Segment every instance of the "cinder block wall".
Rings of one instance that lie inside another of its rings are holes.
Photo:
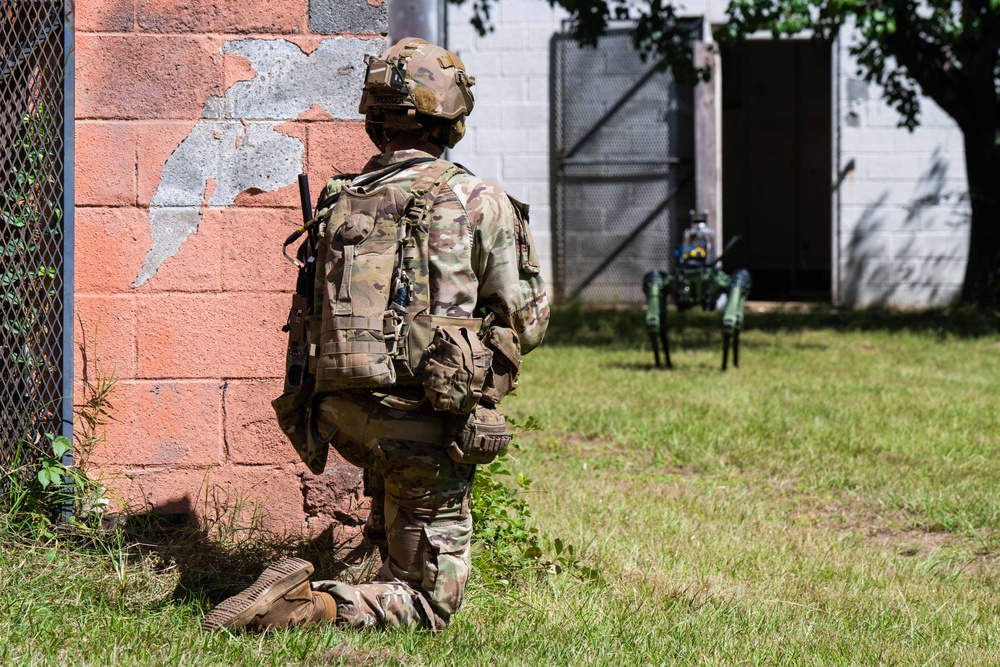
[[[900,116],[883,101],[881,89],[856,78],[857,64],[847,51],[853,35],[846,30],[840,42],[840,63],[838,120],[841,176],[838,228],[834,231],[839,249],[840,303],[854,307],[883,306],[907,308],[947,305],[960,294],[966,264],[970,217],[962,135],[953,120],[928,98],[921,98],[920,126],[912,133],[898,126]],[[846,168],[853,159],[854,169],[847,172]]]
[[[565,12],[559,8],[552,8],[543,0],[502,0],[495,14],[495,31],[481,39],[470,24],[472,9],[466,5],[448,7],[448,48],[458,53],[472,75],[476,77],[476,106],[469,120],[468,135],[449,153],[450,158],[463,164],[481,177],[499,182],[511,195],[530,204],[531,229],[546,283],[551,286],[552,274],[550,191],[549,96],[550,44],[553,34],[559,31]]]
[[[106,440],[91,455],[91,470],[101,470],[113,490],[134,509],[214,516],[215,511],[241,509],[246,520],[254,502],[265,514],[265,525],[273,530],[320,532],[338,521],[356,523],[361,473],[334,456],[322,479],[308,473],[275,425],[269,401],[281,393],[285,338],[282,332],[296,271],[281,255],[281,241],[301,221],[295,175],[308,171],[314,197],[332,173],[356,171],[375,150],[366,136],[356,108],[363,71],[362,56],[385,48],[386,11],[381,1],[295,0],[224,2],[209,0],[80,0],[76,7],[76,344],[77,404],[83,399],[82,380],[96,376],[98,362],[119,379]]]
[[[470,24],[472,9],[469,5],[448,6],[448,47],[458,53],[476,79],[476,107],[470,119],[469,135],[451,151],[451,158],[464,164],[483,177],[500,182],[511,194],[531,204],[531,227],[544,277],[553,293],[552,218],[550,196],[550,77],[552,36],[561,30],[568,13],[558,7],[552,7],[544,0],[502,0],[493,13],[494,31],[480,38]],[[725,20],[726,0],[689,0],[684,7],[685,15],[704,16],[713,24]]]

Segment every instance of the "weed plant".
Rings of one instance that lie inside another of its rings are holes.
[[[96,331],[91,344],[82,347],[82,380],[75,411],[74,443],[64,436],[49,434],[38,444],[22,437],[11,460],[20,464],[9,469],[0,470],[0,488],[5,490],[0,500],[3,524],[7,529],[23,534],[36,534],[46,539],[52,539],[58,523],[69,518],[73,525],[61,527],[86,531],[99,523],[109,503],[108,490],[102,482],[90,478],[86,472],[88,459],[95,446],[104,440],[104,430],[112,415],[112,399],[117,383],[114,372],[105,368],[98,358],[90,359],[88,352],[96,348]]]

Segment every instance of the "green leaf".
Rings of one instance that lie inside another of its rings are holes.
[[[52,439],[52,448],[56,457],[61,459],[64,455],[72,449],[72,443],[66,436],[58,436],[53,438]]]
[[[36,476],[38,481],[44,490],[46,488],[52,483],[52,481],[49,468],[43,466],[38,472]]]
[[[26,221],[22,218],[8,211],[0,211],[0,218],[4,223],[17,228],[22,228],[26,225]]]

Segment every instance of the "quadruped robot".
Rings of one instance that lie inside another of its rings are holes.
[[[661,367],[660,350],[662,345],[667,369],[673,369],[670,357],[668,334],[667,301],[671,296],[679,312],[700,306],[704,311],[723,311],[722,325],[723,341],[722,371],[727,369],[730,345],[732,345],[733,366],[739,366],[739,338],[744,319],[744,307],[752,282],[749,272],[742,268],[729,275],[720,268],[721,260],[742,237],[734,236],[719,255],[715,257],[715,233],[708,225],[707,214],[691,211],[691,226],[684,231],[682,245],[675,251],[676,265],[672,271],[653,270],[646,274],[643,280],[643,290],[646,296],[646,325],[654,353],[656,367]]]

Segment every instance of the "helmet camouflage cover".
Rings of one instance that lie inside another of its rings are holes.
[[[405,38],[378,56],[366,56],[367,70],[358,112],[366,114],[366,126],[375,143],[382,146],[391,129],[419,132],[423,137],[451,147],[464,135],[464,120],[474,107],[474,99],[471,89],[475,79],[466,73],[465,66],[456,54],[418,38]]]

